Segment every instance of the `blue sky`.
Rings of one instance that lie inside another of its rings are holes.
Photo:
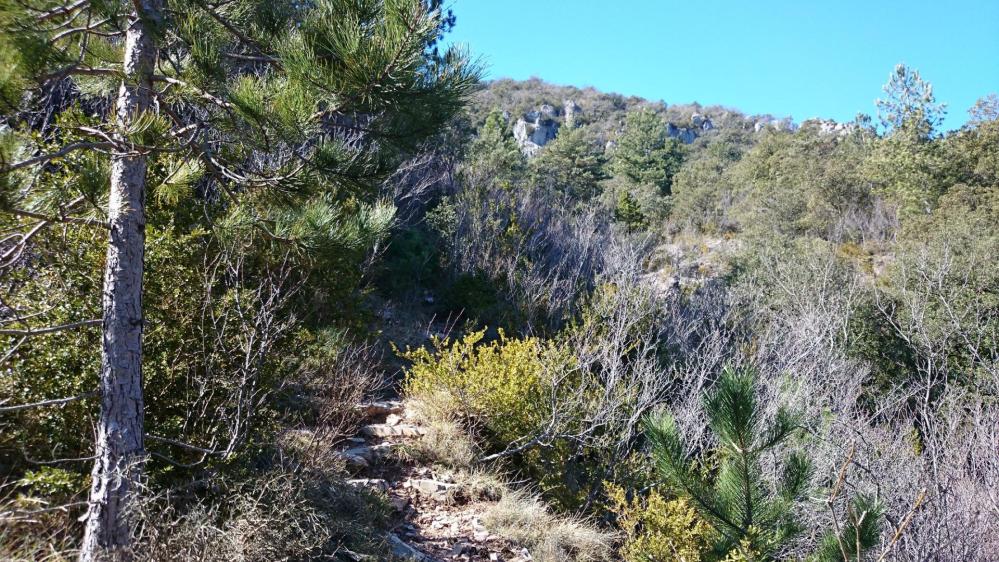
[[[850,121],[858,112],[875,113],[874,103],[896,62],[905,62],[933,84],[937,100],[948,104],[947,128],[956,128],[965,122],[968,108],[982,95],[999,91],[999,0],[825,0],[821,1],[761,0],[625,0],[614,2],[590,0],[451,0],[458,24],[449,40],[463,44],[487,64],[487,78],[509,77],[519,79],[537,76],[553,83],[585,86],[672,103],[696,102],[731,106],[751,114],[768,113],[802,120],[817,116]]]

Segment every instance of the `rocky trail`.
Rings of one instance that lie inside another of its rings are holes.
[[[488,502],[469,498],[462,485],[449,475],[407,460],[403,450],[427,433],[399,401],[377,401],[361,404],[358,408],[366,423],[357,435],[347,440],[339,454],[346,462],[353,476],[349,484],[383,492],[396,513],[388,540],[397,559],[426,562],[441,561],[488,561],[525,562],[533,559],[528,550],[490,532],[482,523],[481,516]],[[373,560],[369,557],[356,556],[356,560]]]

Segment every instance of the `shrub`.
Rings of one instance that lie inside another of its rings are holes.
[[[653,489],[643,501],[639,498],[627,498],[625,490],[618,485],[607,484],[612,512],[616,515],[618,525],[625,535],[621,555],[626,562],[663,562],[667,561],[698,562],[710,553],[712,539],[710,526],[700,518],[685,498],[668,500]]]
[[[454,452],[441,449],[449,445],[445,440],[459,428],[472,434],[481,444],[486,453],[495,453],[511,463],[521,476],[532,479],[547,499],[563,507],[578,507],[585,499],[586,491],[581,484],[596,468],[577,454],[569,439],[561,437],[577,431],[579,410],[566,408],[568,388],[574,388],[575,360],[566,346],[533,338],[510,339],[500,330],[498,340],[481,344],[485,330],[472,333],[457,341],[435,340],[435,351],[425,349],[409,350],[402,355],[413,362],[403,387],[408,398],[419,403],[423,416],[444,421],[411,453],[459,467],[469,463],[468,454],[477,450],[462,439],[454,439]]]
[[[555,370],[565,369],[571,360],[569,354],[555,345],[535,338],[511,339],[501,330],[498,339],[489,343],[481,343],[486,333],[482,330],[472,333],[457,341],[434,339],[434,352],[423,348],[405,351],[403,357],[413,362],[404,384],[406,393],[411,396],[428,396],[441,393],[454,399],[452,404],[465,421],[484,430],[488,439],[495,445],[503,447],[532,433],[543,421],[545,400],[552,385],[552,375]]]
[[[187,506],[178,505],[165,496],[146,498],[138,509],[142,532],[135,546],[135,560],[202,560],[207,562],[229,560],[254,561],[328,559],[345,550],[384,556],[386,550],[381,531],[387,525],[390,509],[383,498],[371,492],[357,489],[341,481],[314,474],[277,471],[235,483],[215,482],[223,490],[216,497],[199,500]]]

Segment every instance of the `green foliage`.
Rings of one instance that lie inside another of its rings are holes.
[[[647,108],[628,113],[625,129],[617,141],[617,146],[612,153],[611,170],[616,174],[624,177],[636,184],[654,186],[662,196],[667,196],[671,194],[674,177],[683,162],[686,151],[680,141],[670,138],[667,134],[667,126],[662,117]]]
[[[909,215],[928,212],[946,188],[946,162],[939,143],[934,142],[934,130],[942,121],[945,110],[943,105],[936,103],[932,90],[932,85],[922,79],[918,72],[900,64],[895,69],[884,89],[887,97],[877,100],[879,117],[886,136],[874,145],[864,171],[878,186],[879,192],[901,206],[902,212]]]
[[[395,208],[377,196],[381,184],[400,162],[461,111],[477,79],[477,68],[457,49],[430,50],[450,18],[421,0],[324,0],[314,3],[239,1],[217,5],[185,0],[172,1],[156,26],[156,97],[151,110],[135,116],[123,131],[115,124],[114,111],[122,64],[122,30],[129,28],[132,4],[81,1],[65,12],[48,0],[0,4],[0,109],[5,124],[0,134],[0,226],[6,234],[0,268],[3,328],[26,329],[88,321],[87,325],[40,336],[1,335],[0,402],[11,405],[86,395],[59,408],[37,408],[4,414],[0,422],[0,459],[5,477],[21,481],[38,495],[67,493],[67,475],[33,470],[27,459],[91,458],[93,433],[99,402],[95,396],[101,349],[100,327],[88,322],[101,318],[102,271],[108,240],[106,221],[112,155],[141,149],[146,165],[145,254],[143,287],[143,377],[146,433],[219,451],[207,456],[149,439],[148,483],[157,493],[178,483],[210,482],[190,488],[195,496],[211,496],[218,476],[241,480],[268,463],[266,453],[287,420],[306,418],[317,386],[297,386],[298,395],[286,391],[303,366],[320,354],[325,330],[350,328],[362,336],[369,323],[358,309],[371,256],[394,227]],[[88,471],[84,462],[64,469],[82,480]],[[21,255],[6,243],[27,232]],[[14,309],[26,319],[12,322]]]
[[[876,100],[878,116],[886,133],[890,135],[903,128],[913,129],[919,137],[929,137],[933,132],[934,128],[940,124],[946,112],[945,105],[937,103],[930,83],[922,79],[918,71],[910,68],[903,64],[897,64],[883,88],[886,97]]]
[[[895,326],[918,327],[919,338],[907,337],[906,351],[922,361],[929,354],[940,354],[948,360],[939,366],[935,376],[963,385],[976,386],[983,382],[981,367],[976,367],[976,357],[994,356],[999,348],[999,271],[994,265],[999,259],[999,189],[958,185],[942,197],[935,212],[928,216],[914,217],[904,228],[895,263],[886,277],[883,292],[888,301],[888,318]],[[910,327],[899,334],[905,338]]]
[[[618,200],[617,205],[614,210],[614,220],[623,225],[628,232],[637,232],[647,227],[647,220],[636,199],[627,191],[623,191]]]
[[[404,352],[401,356],[412,362],[403,385],[406,396],[444,411],[449,419],[456,419],[480,440],[487,452],[498,453],[525,443],[542,434],[548,424],[552,423],[553,405],[562,402],[572,386],[575,361],[570,350],[554,341],[531,337],[516,339],[507,337],[501,329],[498,339],[484,343],[485,330],[471,333],[456,341],[434,339],[434,350],[421,348]],[[581,472],[598,471],[598,467],[588,465],[578,466],[583,460],[574,457],[571,447],[559,438],[535,447],[529,447],[507,458],[515,469],[535,481],[543,494],[565,507],[578,507],[585,498],[580,496],[586,492],[574,480]],[[570,428],[576,420],[576,412],[557,412],[560,422]]]
[[[519,181],[526,167],[526,161],[507,129],[506,121],[499,109],[494,109],[488,115],[476,138],[471,145],[464,172],[471,184],[483,188],[491,186],[509,186]]]
[[[494,446],[501,448],[532,433],[539,428],[545,416],[546,397],[550,391],[557,372],[568,368],[569,358],[564,350],[536,338],[510,339],[500,330],[499,339],[489,343],[481,343],[485,335],[485,330],[472,333],[457,341],[435,340],[433,352],[423,348],[405,351],[402,356],[413,363],[408,371],[404,387],[407,394],[415,396],[442,393],[451,398],[455,407],[463,413],[463,417],[481,424]]]
[[[600,182],[607,177],[603,170],[606,161],[602,149],[591,137],[587,128],[563,128],[555,140],[548,144],[530,163],[530,172],[532,180],[537,184],[568,195],[572,201],[587,202],[601,192]]]
[[[725,368],[715,390],[704,400],[710,428],[717,438],[717,449],[708,457],[703,457],[698,461],[690,457],[675,421],[669,415],[651,418],[646,423],[646,434],[650,440],[658,471],[667,483],[689,499],[696,510],[720,535],[715,545],[716,553],[728,552],[746,538],[754,549],[764,553],[772,552],[801,530],[793,515],[794,504],[804,499],[813,470],[811,463],[800,453],[787,454],[782,460],[783,472],[776,486],[769,488],[763,476],[760,462],[762,455],[771,453],[792,437],[798,426],[798,417],[782,409],[772,421],[765,423],[756,400],[755,374],[750,371]],[[714,475],[706,479],[704,472]]]
[[[732,229],[734,225],[730,211],[731,201],[736,188],[730,174],[726,174],[727,169],[742,157],[742,152],[737,146],[726,139],[721,139],[711,144],[706,152],[699,157],[690,159],[678,172],[674,182],[673,193],[673,217],[694,227],[703,232],[713,233]]]
[[[834,531],[828,531],[823,538],[818,550],[810,560],[817,562],[849,562],[855,560],[859,561],[864,559],[864,554],[879,544],[880,529],[884,508],[874,497],[862,494],[854,497],[847,509],[846,523],[838,537]]]
[[[65,502],[84,493],[88,484],[85,477],[77,472],[49,466],[44,466],[34,470],[27,471],[17,484],[25,488],[28,495],[44,498],[54,502]]]
[[[714,531],[697,513],[684,498],[668,500],[653,489],[642,502],[637,497],[630,500],[620,486],[608,485],[608,492],[611,502],[611,508],[617,519],[617,525],[626,536],[620,554],[625,562],[665,562],[672,561],[699,562],[710,558]]]
[[[378,277],[379,286],[388,294],[405,298],[414,298],[413,291],[422,287],[433,287],[441,275],[440,238],[432,232],[416,228],[408,228],[397,232],[388,240],[388,247],[384,255]]]
[[[866,153],[864,139],[858,134],[851,134],[843,138],[822,134],[811,128],[804,128],[795,133],[772,133],[765,136],[736,163],[717,175],[708,175],[700,185],[688,183],[685,178],[680,199],[688,209],[691,200],[699,196],[710,199],[700,205],[719,209],[724,198],[735,198],[730,215],[745,229],[768,236],[772,233],[800,236],[804,235],[825,236],[836,229],[842,218],[860,208],[870,207],[872,203],[869,182],[860,172]],[[701,189],[717,195],[698,195]],[[725,220],[713,217],[715,224]],[[712,186],[717,181],[720,187]]]
[[[673,418],[668,415],[647,418],[645,427],[660,476],[683,497],[688,498],[698,514],[719,533],[714,545],[716,555],[729,554],[729,559],[769,557],[803,530],[796,518],[796,506],[804,501],[811,488],[814,465],[804,453],[797,451],[785,452],[800,424],[800,416],[781,408],[771,420],[764,420],[756,394],[756,373],[751,370],[726,367],[712,392],[705,397],[704,406],[716,446],[713,451],[692,457]],[[851,540],[861,554],[877,542],[881,521],[881,506],[866,496],[857,496],[851,504],[847,523],[841,535],[827,537],[817,556],[827,561],[829,543],[839,544],[840,539]],[[761,461],[764,455],[776,455],[779,459],[779,474],[773,483],[763,476]]]
[[[460,314],[469,319],[474,324],[490,318],[501,319],[505,316],[497,309],[503,304],[497,285],[483,273],[476,274],[460,274],[447,286],[443,296],[442,304],[445,309],[453,313]]]
[[[969,124],[973,126],[978,126],[989,122],[993,122],[999,120],[999,95],[992,93],[977,100],[974,106],[969,109]]]

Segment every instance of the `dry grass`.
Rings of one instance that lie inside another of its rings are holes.
[[[310,475],[277,472],[240,484],[212,501],[202,501],[180,509],[161,497],[145,500],[139,510],[142,533],[136,540],[136,560],[160,561],[167,560],[235,561],[246,562],[281,560],[329,559],[338,551],[348,547],[352,551],[377,555],[385,555],[383,531],[391,510],[384,499],[371,492],[356,489],[340,481]]]
[[[12,562],[63,562],[76,561],[78,554],[75,545],[75,538],[61,529],[39,525],[31,526],[11,526],[0,527],[0,560]]]
[[[456,410],[452,403],[453,399],[441,392],[407,399],[406,409],[412,417],[426,432],[421,438],[406,444],[401,453],[410,459],[425,464],[438,464],[454,469],[469,469],[474,464],[479,452],[472,438],[454,414]]]
[[[536,562],[596,562],[612,559],[615,536],[611,533],[601,530],[581,519],[555,515],[537,498],[524,492],[507,491],[500,500],[486,510],[483,517],[483,523],[491,532],[523,545],[530,551]]]

